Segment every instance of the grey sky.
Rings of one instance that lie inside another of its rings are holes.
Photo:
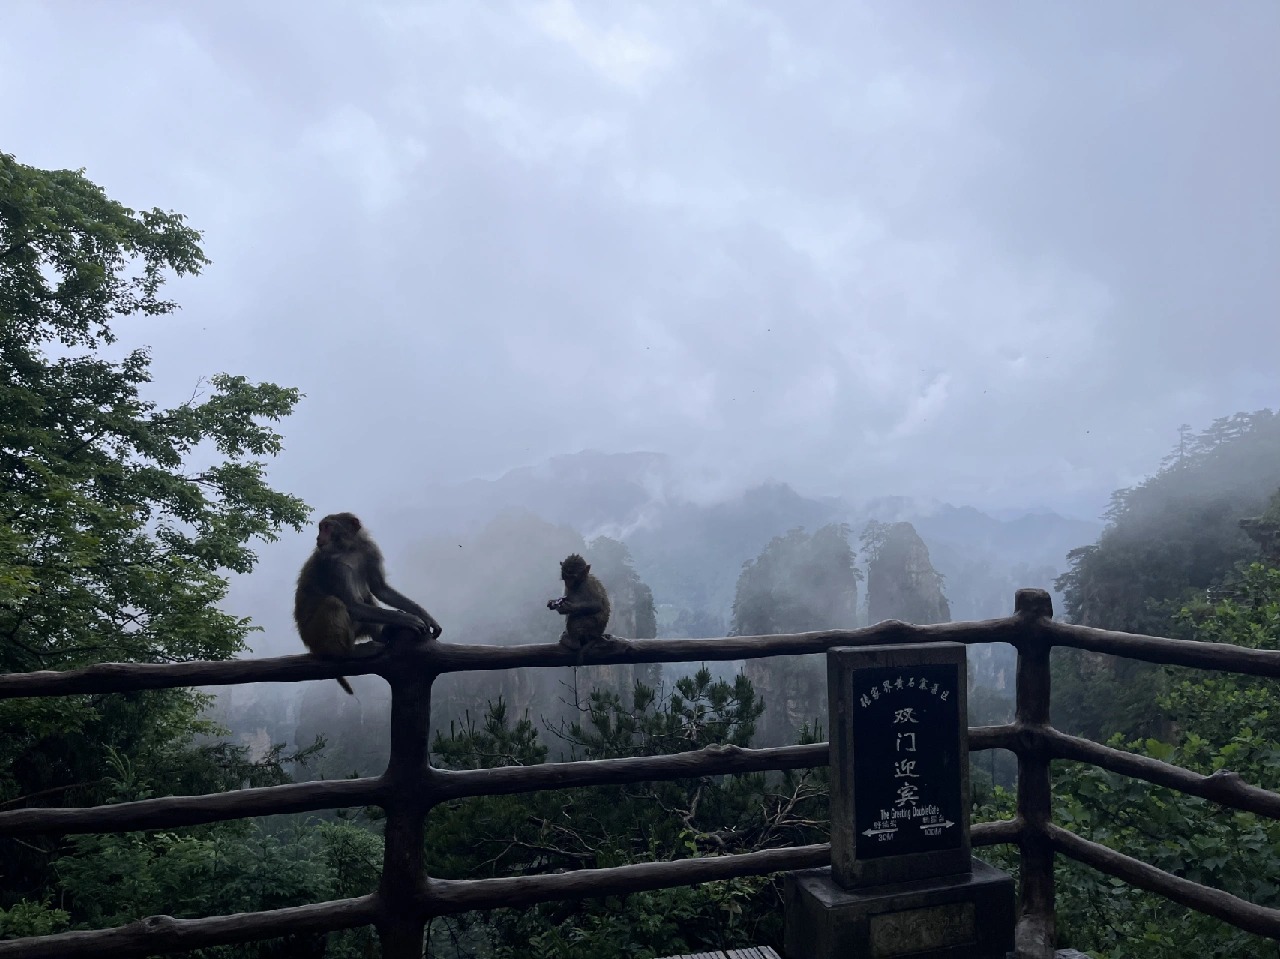
[[[413,494],[426,478],[460,481],[583,448],[667,451],[709,492],[772,477],[812,493],[919,495],[978,505],[1096,505],[1152,469],[1176,440],[1176,426],[1276,404],[1280,341],[1280,60],[1280,3],[1229,3],[669,3],[7,2],[0,13],[0,148],[37,167],[79,167],[124,203],[178,209],[203,231],[212,268],[173,290],[185,307],[176,318],[121,327],[126,345],[152,344],[160,399],[185,398],[198,376],[225,370],[304,389],[272,478],[324,511]],[[358,442],[371,453],[358,468],[347,460]]]

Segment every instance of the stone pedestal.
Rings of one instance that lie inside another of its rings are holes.
[[[1012,877],[974,857],[970,873],[861,888],[853,891],[834,883],[831,868],[795,872],[786,877],[785,959],[1003,959],[1012,947],[1015,922],[1015,891]]]

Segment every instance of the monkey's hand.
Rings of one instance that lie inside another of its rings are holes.
[[[428,621],[418,614],[404,612],[400,615],[403,617],[398,620],[397,625],[412,630],[417,634],[429,633],[430,627]]]
[[[565,601],[564,597],[559,597],[547,601],[547,609],[554,611],[560,611]]]
[[[429,639],[434,640],[440,636],[443,630],[439,623],[428,613],[424,610],[419,610],[419,614],[425,626],[425,632]]]
[[[442,633],[442,628],[430,613],[420,606],[413,604],[408,608],[410,613],[420,624],[414,628],[420,633],[425,633],[429,639],[434,640]]]

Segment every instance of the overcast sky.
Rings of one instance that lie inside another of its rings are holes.
[[[273,481],[326,512],[413,493],[424,481],[486,476],[578,448],[665,451],[692,474],[731,487],[773,477],[808,493],[920,495],[983,506],[1101,507],[1108,493],[1149,473],[1177,440],[1177,425],[1280,404],[1280,3],[800,2],[259,2],[173,3],[6,0],[0,13],[0,148],[39,168],[77,167],[127,205],[180,210],[203,234],[212,265],[201,278],[172,285],[185,308],[175,317],[120,326],[126,345],[153,345],[158,398],[181,401],[199,377],[224,370],[303,389]]]

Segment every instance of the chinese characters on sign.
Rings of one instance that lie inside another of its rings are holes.
[[[853,672],[853,753],[857,784],[854,809],[857,855],[860,859],[958,848],[961,844],[961,799],[958,734],[959,715],[957,686],[962,672],[954,664],[934,664],[860,669]]]

